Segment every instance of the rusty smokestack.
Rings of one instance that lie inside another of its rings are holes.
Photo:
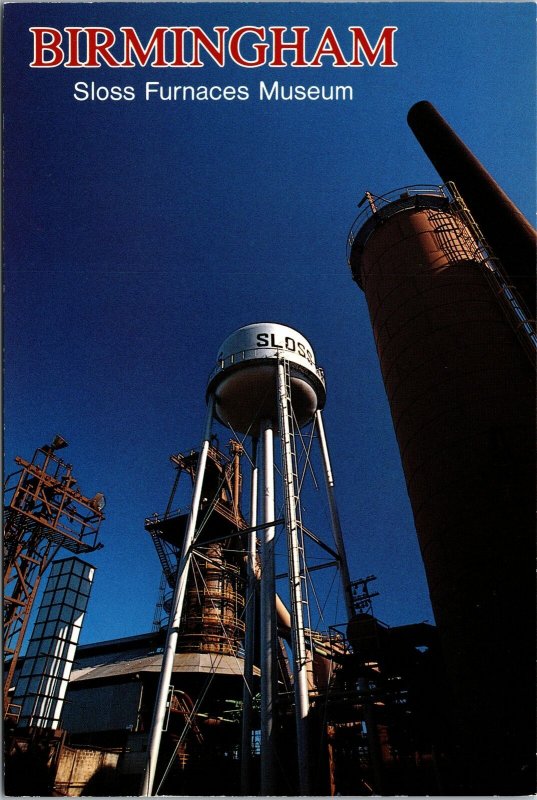
[[[469,208],[484,236],[501,262],[509,282],[515,287],[534,320],[536,307],[535,296],[536,232],[531,225],[482,165],[429,101],[421,101],[412,106],[408,114],[408,124],[444,182],[453,181]]]

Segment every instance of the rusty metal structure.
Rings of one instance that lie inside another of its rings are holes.
[[[192,563],[188,584],[177,652],[197,652],[236,655],[242,645],[245,627],[243,616],[245,601],[244,577],[245,565],[239,533],[248,526],[239,508],[242,483],[240,460],[244,448],[232,439],[229,458],[214,446],[209,447],[207,469],[202,493],[201,512],[204,516]],[[175,454],[170,458],[177,472],[166,513],[147,518],[145,526],[152,538],[170,593],[175,587],[177,564],[184,536],[184,530],[188,514],[186,510],[173,510],[174,500],[182,473],[194,483],[199,453],[193,450],[187,454]],[[169,611],[170,598],[164,598],[164,609]]]
[[[347,251],[353,277],[365,294],[430,590],[450,686],[454,731],[453,745],[454,781],[449,793],[526,793],[534,790],[534,613],[534,370],[528,355],[535,355],[535,337],[532,321],[475,221],[478,203],[469,209],[453,185],[446,187],[411,187],[378,197],[368,193],[363,201],[365,208],[352,227]]]
[[[445,793],[446,747],[449,736],[446,715],[446,692],[436,628],[427,622],[390,628],[373,615],[371,599],[378,593],[369,593],[367,585],[371,577],[355,582],[356,612],[339,643],[342,653],[332,652],[333,669],[328,691],[318,694],[313,705],[317,738],[323,748],[316,785],[323,786],[329,795],[432,795]]]
[[[67,442],[60,436],[56,436],[51,444],[36,449],[31,462],[17,456],[15,460],[19,469],[7,476],[4,485],[4,665],[5,672],[4,693],[4,716],[10,715],[10,694],[14,675],[33,605],[42,577],[50,563],[63,548],[77,555],[88,553],[103,546],[98,542],[99,529],[103,518],[104,495],[97,493],[92,499],[83,495],[72,472],[72,467],[56,455],[56,451],[67,446]]]
[[[200,494],[198,534],[192,549],[170,680],[174,687],[169,701],[170,713],[160,752],[158,778],[160,787],[177,785],[178,779],[184,788],[193,780],[199,787],[206,786],[211,765],[222,761],[223,772],[234,765],[222,754],[232,752],[237,746],[237,728],[228,717],[222,717],[221,708],[238,705],[242,692],[245,626],[246,564],[243,533],[248,527],[241,510],[242,474],[241,469],[242,445],[233,438],[229,443],[229,456],[219,449],[217,439],[213,436],[207,450],[207,457]],[[172,455],[170,459],[176,473],[166,511],[146,519],[145,527],[152,539],[163,571],[164,589],[158,602],[163,610],[157,625],[162,635],[169,626],[169,616],[191,508],[175,508],[181,478],[195,486],[199,464],[199,450],[192,451]]]
[[[419,624],[390,628],[374,617],[362,580],[356,594],[357,617],[347,631],[345,625],[335,627],[322,634],[312,631],[313,649],[309,654],[310,749],[314,787],[322,795],[440,794],[446,734],[442,704],[445,696],[439,664],[436,630],[433,625]],[[47,731],[53,735],[33,740],[23,731],[10,751],[8,775],[13,795],[85,794],[92,796],[135,795],[138,791],[160,666],[165,630],[127,638],[79,646],[62,716],[62,731]],[[159,774],[166,774],[154,793],[176,796],[235,795],[245,793],[239,788],[242,769],[241,724],[244,708],[240,700],[242,680],[241,657],[216,652],[190,653],[177,651],[162,743],[162,757]],[[290,664],[278,680],[278,732],[285,744],[278,751],[278,794],[290,794],[295,785],[293,691]],[[251,742],[251,795],[258,792],[260,777],[260,717],[257,699],[254,705],[254,735]],[[60,742],[60,751],[48,774],[48,790],[44,791],[43,778],[35,768],[47,751],[52,758]],[[282,638],[290,637],[282,615],[279,630]]]
[[[211,437],[201,489],[199,535],[194,542],[168,692],[154,793],[197,795],[256,793],[262,779],[260,677],[260,558],[255,559],[253,594],[247,579],[250,538],[260,533],[247,524],[241,509],[243,446],[232,439],[228,456]],[[308,751],[312,784],[326,794],[432,793],[440,788],[435,759],[442,756],[444,730],[435,628],[426,624],[391,630],[373,616],[371,583],[374,575],[349,584],[353,612],[349,622],[321,632],[307,628]],[[68,688],[59,731],[35,741],[21,735],[10,751],[8,777],[14,794],[62,792],[107,795],[137,794],[144,767],[165,644],[166,620],[159,618],[158,630],[135,637],[79,647]],[[277,639],[274,729],[279,743],[273,780],[277,793],[291,793],[297,785],[295,704],[291,657],[292,615],[276,594]],[[154,542],[168,590],[158,601],[167,614],[170,610],[169,591],[175,584],[189,510],[177,508],[179,482],[196,483],[200,452],[190,451],[170,457],[176,473],[166,512],[147,518],[145,525]],[[251,675],[247,678],[247,624],[251,634]],[[47,775],[30,772],[49,753]],[[245,695],[249,697],[250,724],[244,727]]]

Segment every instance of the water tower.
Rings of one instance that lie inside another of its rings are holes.
[[[148,749],[148,759],[142,792],[147,796],[152,793],[166,707],[167,693],[173,666],[192,550],[197,537],[197,523],[204,477],[211,440],[213,420],[227,427],[235,438],[249,443],[251,465],[250,506],[250,527],[242,533],[247,536],[248,580],[244,675],[246,688],[253,669],[253,597],[255,582],[260,583],[261,753],[261,795],[273,794],[275,764],[274,731],[276,692],[277,607],[275,557],[276,528],[283,526],[285,533],[291,637],[298,770],[300,794],[310,794],[307,721],[309,708],[307,635],[308,627],[307,574],[305,539],[312,540],[331,555],[339,568],[348,619],[353,616],[353,599],[334,491],[334,484],[321,413],[326,399],[324,373],[316,364],[313,347],[301,333],[285,325],[274,323],[255,323],[238,329],[224,341],[207,385],[207,415],[193,489],[191,509],[183,541]],[[305,467],[297,457],[298,443],[306,426],[311,430],[311,441],[319,444],[335,550],[306,528],[302,521],[300,496]],[[245,689],[243,716],[243,755],[246,751],[249,733],[248,721],[251,716],[251,696]],[[281,471],[274,466],[275,439],[280,443]],[[283,517],[277,520],[280,498],[283,506]]]

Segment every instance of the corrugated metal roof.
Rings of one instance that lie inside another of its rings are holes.
[[[183,653],[175,655],[173,672],[182,673],[212,673],[243,676],[244,663],[243,659],[228,655],[207,653]],[[70,683],[76,682],[97,680],[143,672],[160,673],[162,661],[162,655],[154,655],[121,661],[110,664],[104,664],[72,670]],[[259,675],[259,668],[254,668],[254,674]]]

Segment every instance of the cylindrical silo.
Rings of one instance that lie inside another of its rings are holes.
[[[455,183],[492,248],[502,263],[504,270],[510,281],[517,289],[533,318],[535,317],[536,284],[535,275],[536,251],[536,234],[532,226],[474,155],[438,112],[432,104],[426,101],[421,101],[412,106],[408,114],[408,123],[444,183],[451,181]]]
[[[456,730],[456,758],[460,772],[452,790],[478,794],[521,794],[534,792],[533,749],[535,727],[534,654],[534,383],[532,366],[487,281],[485,266],[475,261],[475,241],[453,211],[443,190],[423,188],[370,201],[369,215],[357,219],[351,237],[350,262],[354,278],[365,293],[398,443],[452,692],[452,705]]]

